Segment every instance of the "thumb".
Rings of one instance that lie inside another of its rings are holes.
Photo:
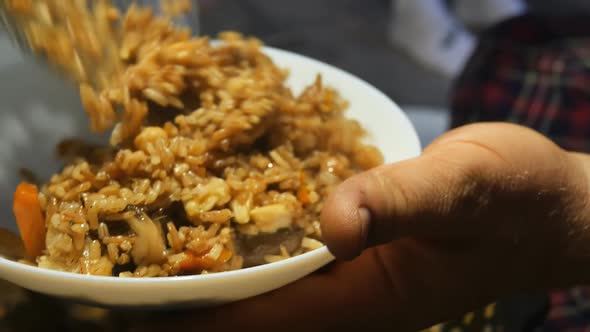
[[[501,125],[488,125],[482,129],[479,125],[456,130],[438,139],[420,157],[399,163],[379,167],[353,177],[342,183],[325,202],[321,217],[322,233],[328,247],[335,256],[342,259],[351,259],[359,255],[366,247],[384,243],[404,237],[411,236],[439,239],[459,238],[481,229],[481,221],[474,215],[483,215],[482,211],[494,212],[490,205],[498,200],[496,195],[508,190],[502,183],[512,178],[509,190],[515,190],[513,183],[520,181],[523,187],[528,180],[514,175],[536,163],[526,158],[537,148],[545,154],[561,153],[559,149],[539,135],[515,126]]]

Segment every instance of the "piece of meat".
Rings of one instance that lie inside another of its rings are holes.
[[[250,267],[263,264],[265,263],[264,256],[269,255],[277,255],[280,251],[280,245],[284,245],[288,252],[291,253],[299,248],[304,235],[304,231],[289,228],[280,230],[275,233],[261,233],[255,236],[239,235],[236,239],[236,252],[244,258],[244,267]]]

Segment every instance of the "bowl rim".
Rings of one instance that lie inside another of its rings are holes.
[[[69,281],[95,283],[111,283],[125,285],[162,285],[172,283],[198,281],[211,281],[217,279],[232,278],[255,274],[261,271],[280,268],[285,266],[304,262],[313,258],[323,258],[330,262],[334,257],[325,244],[324,246],[315,250],[279,261],[237,270],[195,275],[159,277],[155,278],[123,278],[116,276],[96,276],[48,269],[17,262],[0,256],[0,267],[9,269],[15,273],[36,274],[45,276],[51,279],[59,279],[63,282]],[[388,96],[380,90],[361,78],[335,66],[299,53],[264,45],[260,49],[275,62],[275,57],[281,57],[294,58],[318,66],[323,67],[356,83],[390,104],[391,108],[398,111],[401,121],[405,122],[404,127],[409,128],[412,135],[405,138],[408,142],[407,144],[413,147],[412,157],[418,156],[421,152],[422,147],[417,133],[412,123],[400,107]],[[211,41],[217,43],[219,41]]]
[[[173,276],[149,278],[138,278],[134,277],[124,278],[116,276],[102,276],[82,274],[64,271],[53,270],[30,265],[10,260],[0,256],[0,266],[10,269],[14,271],[20,270],[21,273],[27,273],[42,274],[53,279],[60,279],[63,281],[81,281],[95,283],[113,282],[123,284],[160,284],[172,282],[185,282],[197,280],[207,281],[213,279],[238,277],[244,274],[254,274],[260,271],[272,268],[279,268],[286,265],[294,264],[300,261],[307,261],[310,257],[321,256],[326,256],[333,260],[333,256],[329,251],[325,245],[315,250],[279,261],[242,269],[215,273],[178,276]]]

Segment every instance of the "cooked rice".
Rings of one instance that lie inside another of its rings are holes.
[[[38,1],[30,3],[45,6],[58,18],[57,23],[70,22],[90,30],[55,31],[60,40],[97,41],[80,49],[101,50],[100,44],[115,48],[116,59],[101,55],[110,66],[94,70],[105,74],[100,81],[77,66],[72,76],[80,83],[81,98],[90,120],[91,128],[97,132],[112,129],[110,147],[85,146],[72,142],[59,148],[68,164],[43,186],[40,195],[47,228],[46,250],[36,261],[40,267],[85,274],[131,277],[153,277],[226,271],[281,260],[322,247],[319,217],[324,198],[347,177],[380,164],[383,158],[375,147],[361,143],[364,132],[358,123],[343,116],[347,103],[332,89],[324,86],[320,76],[300,95],[295,97],[285,85],[287,72],[277,67],[261,50],[261,41],[232,32],[220,34],[221,44],[214,47],[206,37],[192,38],[189,31],[172,26],[168,17],[155,17],[150,9],[131,6],[120,22],[115,9],[105,0],[96,1],[93,9],[80,10],[78,1]],[[34,39],[56,64],[70,66],[62,54],[50,49],[45,36]],[[173,7],[168,0],[167,11],[178,12],[183,6]],[[28,18],[34,33],[36,20]],[[108,29],[100,19],[109,18]],[[74,18],[71,13],[85,13]]]

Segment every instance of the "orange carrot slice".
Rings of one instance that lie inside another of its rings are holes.
[[[304,205],[306,205],[310,203],[311,202],[309,189],[308,191],[305,185],[306,180],[306,176],[304,172],[300,172],[300,187],[297,193],[297,197],[300,202]]]
[[[226,248],[224,248],[219,258],[218,257],[218,262],[222,264],[227,262],[233,255],[232,251]]]
[[[304,205],[306,205],[310,203],[311,202],[309,190],[308,191],[306,187],[303,186],[299,188],[297,195],[298,200]]]
[[[184,254],[186,254],[187,258],[183,260],[180,264],[180,268],[185,271],[195,271],[202,270],[210,268],[214,266],[216,262],[213,260],[208,258],[196,256],[189,251]]]
[[[38,196],[38,190],[36,186],[23,182],[17,186],[14,196],[13,209],[21,237],[28,255],[32,258],[39,256],[45,247],[45,225],[41,208]]]
[[[233,256],[232,252],[228,248],[224,248],[218,259],[214,260],[210,258],[202,256],[196,256],[193,252],[189,251],[185,251],[186,258],[180,263],[180,268],[184,271],[200,271],[214,267],[216,265],[225,263]]]

